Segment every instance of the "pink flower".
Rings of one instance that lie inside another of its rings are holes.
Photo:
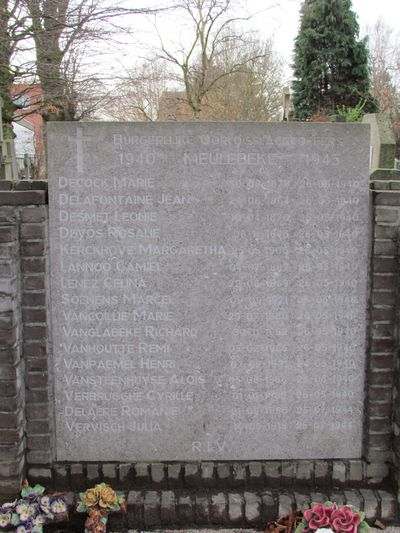
[[[358,526],[361,522],[361,518],[359,514],[346,505],[341,506],[332,513],[331,519],[331,523],[333,530],[337,533],[357,533]]]
[[[321,528],[329,527],[331,522],[331,517],[333,512],[337,510],[337,505],[334,503],[329,506],[319,503],[312,506],[312,508],[304,512],[304,517],[308,524],[303,531],[306,532],[310,531],[314,531]]]

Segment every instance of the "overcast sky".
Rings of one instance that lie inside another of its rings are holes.
[[[251,18],[250,27],[259,31],[261,37],[273,37],[276,50],[284,59],[286,78],[291,79],[290,68],[295,37],[299,28],[299,13],[302,0],[237,0],[233,3],[239,6],[235,14],[240,15],[257,14]],[[156,46],[159,42],[154,26],[154,17],[133,17],[133,25],[135,46],[131,45],[118,52],[111,50],[107,53],[108,63],[113,65],[112,69],[115,73],[123,67],[129,68],[136,62],[140,62],[140,57],[149,56],[149,46]],[[379,17],[383,18],[389,26],[393,27],[395,32],[400,32],[400,0],[353,0],[353,9],[358,16],[361,37],[365,34],[367,26],[372,26]],[[176,17],[176,12],[168,16],[157,16],[157,27],[166,43],[172,39],[176,42],[185,40],[180,35],[188,25]],[[143,6],[153,7],[160,4],[160,0],[142,0],[137,3]],[[165,4],[169,4],[168,0],[161,0]]]

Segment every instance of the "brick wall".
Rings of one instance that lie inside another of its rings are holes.
[[[0,200],[0,281],[2,294],[0,312],[1,341],[0,364],[0,496],[18,493],[22,479],[26,474],[26,465],[30,462],[50,464],[51,460],[51,436],[50,385],[48,377],[47,291],[47,185],[39,182],[32,183],[20,182],[15,190],[10,191],[11,182],[1,182]],[[40,190],[23,189],[34,186]]]
[[[345,493],[348,488],[377,488],[376,494],[393,481],[399,482],[400,454],[400,407],[397,362],[398,259],[398,229],[400,225],[400,191],[371,192],[374,218],[371,260],[371,284],[368,367],[367,372],[364,454],[363,459],[298,461],[172,463],[58,463],[54,461],[51,368],[51,347],[49,343],[47,205],[46,184],[20,182],[14,190],[0,190],[0,287],[3,294],[0,310],[0,335],[2,340],[0,354],[0,497],[17,492],[23,475],[28,475],[31,482],[41,482],[50,488],[80,490],[103,479],[122,489],[161,491],[219,490],[224,489],[243,491],[258,490],[262,488],[290,490],[303,487]],[[9,183],[0,182],[0,188],[9,187]],[[37,187],[42,190],[21,190],[28,187]]]
[[[0,494],[12,495],[20,484],[25,462],[24,411],[23,363],[21,358],[22,346],[21,317],[21,288],[18,216],[14,207],[2,206],[0,210],[0,289],[1,293],[0,308],[0,442]]]
[[[373,231],[371,273],[370,330],[370,346],[367,379],[366,428],[366,443],[365,456],[370,463],[369,467],[372,475],[374,471],[380,478],[385,468],[392,464],[392,423],[394,372],[397,340],[396,316],[397,298],[397,292],[399,284],[398,259],[398,234],[400,222],[400,191],[381,192],[375,191],[373,195],[374,222]]]
[[[383,188],[388,192],[375,192],[374,284],[372,290],[372,332],[373,339],[371,350],[369,411],[370,427],[369,433],[373,439],[371,447],[372,457],[381,457],[391,462],[393,479],[396,487],[400,486],[400,397],[398,336],[400,303],[399,282],[399,248],[400,202],[399,181],[388,182],[384,186],[381,182],[373,185]],[[387,457],[388,436],[390,436],[391,455]]]

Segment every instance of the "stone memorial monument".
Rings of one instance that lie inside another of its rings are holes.
[[[347,458],[361,458],[364,390],[369,219],[368,190],[369,126],[357,124],[179,123],[52,123],[48,124],[51,263],[51,298],[57,450],[58,461],[167,461]]]

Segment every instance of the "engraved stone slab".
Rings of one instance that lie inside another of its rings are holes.
[[[57,448],[57,459],[75,461],[138,461],[357,458],[361,455],[365,359],[367,270],[369,231],[368,200],[369,126],[356,124],[179,123],[52,123],[48,124],[51,261],[51,296]]]

